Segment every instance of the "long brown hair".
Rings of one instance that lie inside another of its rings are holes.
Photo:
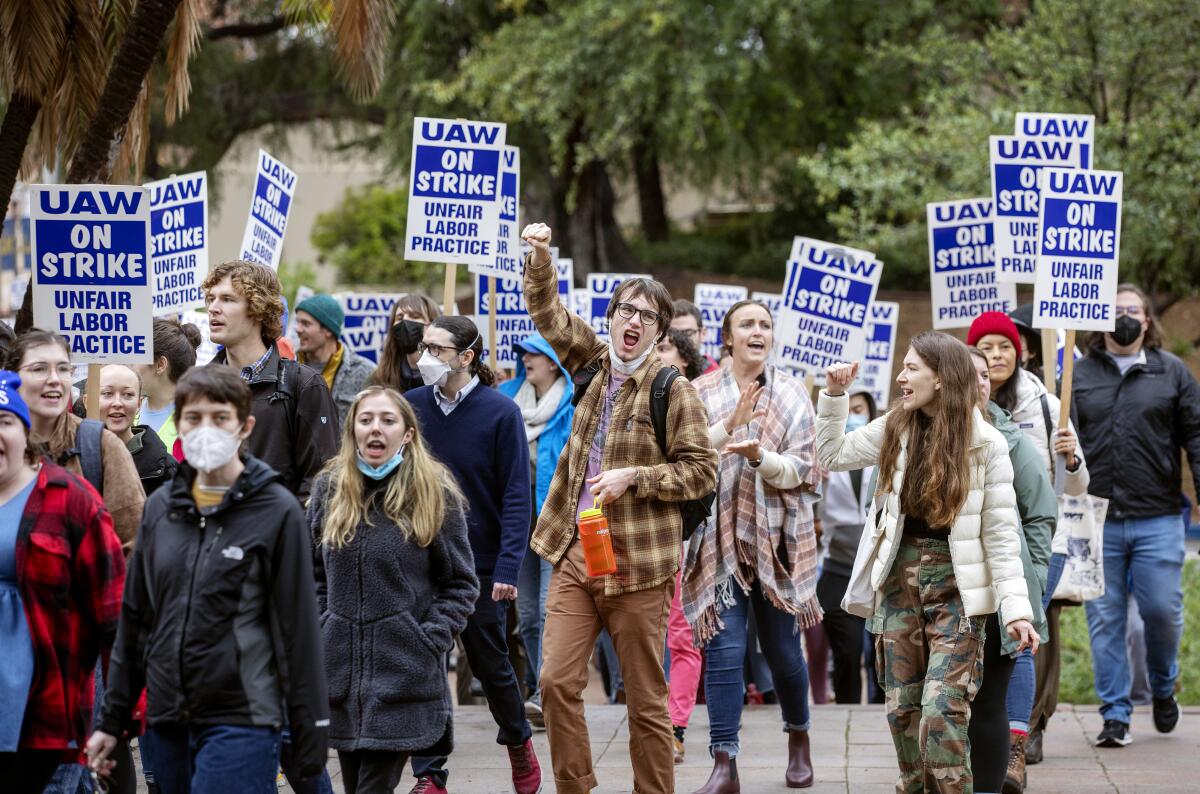
[[[397,300],[391,311],[384,345],[379,357],[379,363],[369,382],[402,391],[402,371],[401,360],[407,355],[400,351],[392,330],[404,312],[421,315],[427,325],[441,316],[441,309],[431,298],[420,294],[408,294]]]
[[[973,417],[977,404],[976,374],[967,345],[943,332],[925,331],[912,338],[910,348],[940,378],[941,386],[931,406],[931,416],[920,410],[894,409],[888,413],[880,458],[880,488],[890,492],[902,443],[907,439],[906,468],[901,498],[902,508],[923,518],[930,527],[951,527],[970,490],[970,452],[973,435]]]
[[[380,508],[387,519],[405,538],[423,548],[431,544],[443,526],[447,498],[461,503],[462,495],[451,472],[433,456],[424,442],[414,410],[397,390],[374,384],[358,393],[343,424],[340,452],[323,467],[329,478],[328,495],[321,537],[322,544],[334,549],[341,549],[352,540],[361,522],[371,527],[370,506],[365,498],[366,482],[357,465],[357,444],[355,434],[355,420],[362,400],[382,393],[393,403],[406,429],[413,429],[413,436],[405,449],[402,463],[391,477],[380,499]]]
[[[1132,283],[1119,283],[1116,289],[1116,293],[1128,292],[1137,295],[1140,299],[1143,306],[1143,312],[1148,321],[1148,326],[1143,337],[1143,348],[1150,349],[1162,347],[1164,333],[1157,317],[1154,313],[1153,305],[1147,293],[1138,286]],[[1096,331],[1089,334],[1086,341],[1086,345],[1089,355],[1106,352],[1105,332]]]

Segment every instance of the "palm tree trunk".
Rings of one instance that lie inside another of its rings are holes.
[[[169,26],[181,0],[139,0],[111,67],[95,114],[74,157],[66,180],[68,184],[99,183],[107,180],[120,148],[128,121]],[[19,336],[33,325],[32,309],[33,287],[32,280],[26,290],[22,304],[16,318],[15,331]]]
[[[92,119],[71,165],[67,180],[68,184],[96,183],[107,179],[120,147],[125,129],[147,76],[181,0],[139,0],[109,72],[96,114]]]
[[[41,103],[23,94],[14,93],[8,105],[3,122],[0,126],[0,207],[6,211],[31,131],[41,108]],[[25,319],[26,329],[32,325],[32,311],[28,287],[27,296],[16,319],[17,334],[22,332],[22,313],[29,315]],[[0,224],[0,235],[4,226]]]

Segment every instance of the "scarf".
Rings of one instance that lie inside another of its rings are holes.
[[[780,490],[766,483],[740,454],[722,453],[719,461],[716,514],[690,538],[682,578],[683,613],[692,627],[696,646],[703,647],[725,626],[719,614],[733,604],[733,585],[748,593],[756,580],[765,598],[775,607],[796,617],[796,631],[816,625],[823,617],[816,595],[818,553],[811,505],[803,493],[814,491],[822,479],[815,453],[815,415],[802,381],[767,366],[766,384],[757,406],[766,409],[765,416],[735,430],[731,441],[759,438],[762,450],[775,452],[802,473],[802,485],[796,489]],[[694,384],[712,420],[718,421],[732,414],[740,392],[732,372],[721,370],[700,377]]]
[[[344,357],[345,347],[339,342],[334,353],[325,364],[322,371],[322,376],[328,388],[332,391],[335,377]],[[301,364],[308,365],[308,357],[302,352],[298,359]]]
[[[535,387],[526,379],[518,389],[513,398],[521,410],[525,424],[531,459],[536,461],[537,451],[537,440],[546,428],[549,422],[557,412],[566,388],[566,378],[560,375],[540,399],[536,397]]]

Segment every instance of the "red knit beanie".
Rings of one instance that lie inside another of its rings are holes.
[[[1012,320],[1007,314],[997,311],[989,311],[981,314],[973,321],[968,331],[967,342],[968,346],[975,346],[979,339],[990,334],[999,334],[1009,339],[1012,343],[1019,359],[1022,348],[1020,335],[1016,326]]]

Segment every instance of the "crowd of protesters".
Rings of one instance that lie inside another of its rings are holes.
[[[297,792],[333,792],[325,761],[336,750],[346,792],[396,792],[410,765],[413,794],[443,794],[453,787],[455,708],[448,675],[452,656],[485,697],[518,794],[536,794],[551,775],[559,793],[589,792],[599,785],[583,704],[597,647],[628,714],[630,762],[637,792],[673,793],[698,695],[704,694],[712,774],[696,794],[737,793],[742,706],[767,692],[788,739],[777,751],[781,781],[796,789],[816,782],[809,732],[821,726],[810,702],[884,703],[899,766],[898,791],[1020,792],[1043,750],[1059,682],[1059,586],[1071,552],[1058,529],[1061,499],[1099,497],[1109,505],[1103,529],[1103,595],[1085,603],[1104,725],[1097,746],[1127,746],[1133,705],[1125,636],[1131,598],[1142,616],[1154,727],[1167,733],[1177,725],[1183,553],[1182,452],[1200,481],[1200,387],[1180,359],[1165,351],[1149,298],[1133,284],[1118,287],[1116,330],[1087,337],[1067,412],[1054,395],[1054,360],[1023,310],[980,314],[963,341],[931,331],[910,340],[890,407],[855,386],[857,361],[830,365],[815,405],[806,383],[772,364],[776,320],[762,302],[740,301],[723,315],[717,361],[705,355],[704,313],[648,277],[623,281],[609,304],[605,337],[559,301],[548,226],[525,228],[524,296],[537,331],[515,344],[516,373],[504,382],[486,363],[479,327],[417,294],[397,301],[377,367],[340,341],[344,315],[335,298],[318,293],[295,306],[296,356],[282,343],[282,289],[272,269],[236,260],[213,267],[203,286],[216,358],[198,368],[196,327],[155,319],[152,364],[104,366],[78,385],[66,341],[39,329],[8,340],[0,387],[0,702],[8,718],[0,726],[0,778],[12,792],[134,791],[140,773],[153,793],[274,792],[282,774]],[[614,570],[596,576],[578,524],[582,513],[603,515]],[[531,737],[544,728],[551,752],[544,773]]]

